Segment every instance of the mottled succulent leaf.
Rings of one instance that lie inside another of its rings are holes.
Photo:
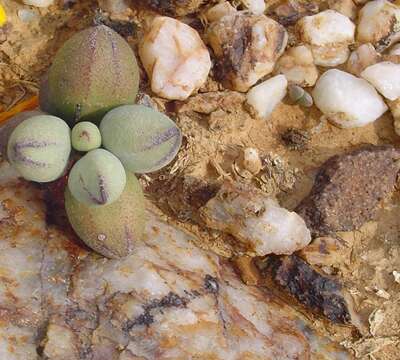
[[[81,122],[76,124],[72,130],[71,135],[71,139],[73,148],[78,151],[88,151],[93,150],[100,147],[101,143],[101,136],[100,131],[96,125],[92,123],[88,122]]]
[[[70,130],[67,124],[62,120],[54,116],[46,115],[37,115],[23,121],[16,127],[9,138],[7,149],[7,155],[10,162],[25,179],[38,182],[49,182],[55,180],[62,175],[68,161],[71,149]]]
[[[135,245],[141,238],[143,234],[145,221],[144,202],[144,196],[142,190],[138,181],[133,174],[127,173],[127,178],[126,185],[122,194],[116,201],[109,205],[93,207],[88,206],[76,199],[67,187],[65,195],[65,204],[66,210],[70,223],[77,234],[87,245],[99,253],[107,257],[114,258],[124,257],[132,253]]]
[[[71,124],[83,120],[99,122],[106,112],[113,108],[123,104],[133,104],[137,95],[139,79],[139,71],[134,53],[127,42],[117,33],[107,26],[99,25],[79,32],[69,39],[58,52],[49,71],[48,82],[43,81],[41,92],[41,104],[45,109],[53,114],[61,117]]]
[[[7,146],[10,135],[19,124],[29,118],[38,115],[44,115],[44,113],[40,111],[28,111],[22,112],[14,116],[10,119],[2,126],[0,128],[0,152],[3,158],[7,158]]]
[[[179,150],[182,140],[181,132],[173,121],[163,114],[150,108],[140,105],[126,105],[112,110],[103,119],[100,126],[104,146],[119,158],[126,168],[133,172],[140,173],[145,173],[157,171],[171,162],[175,157]]]
[[[70,172],[68,180],[68,187],[75,199],[89,206],[101,206],[110,204],[117,200],[123,192],[126,182],[126,175],[124,167],[117,157],[106,150],[102,149],[97,149],[89,152],[74,164]]]

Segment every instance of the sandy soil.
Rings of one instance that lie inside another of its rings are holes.
[[[141,179],[147,190],[148,197],[171,216],[172,220],[202,235],[201,247],[210,248],[224,256],[234,255],[237,251],[233,243],[228,243],[217,234],[199,228],[186,219],[183,210],[166,193],[175,189],[179,180],[189,176],[215,181],[228,177],[247,181],[276,196],[284,206],[293,209],[310,189],[315,172],[321,163],[331,156],[361,144],[389,144],[399,145],[400,140],[394,133],[391,116],[387,114],[374,123],[359,129],[339,129],[322,120],[320,112],[316,108],[306,109],[282,103],[267,122],[253,119],[243,106],[243,95],[224,91],[210,78],[199,94],[184,103],[168,102],[152,97],[161,109],[169,113],[183,130],[185,141],[177,160],[173,165],[159,173]],[[377,220],[366,224],[357,232],[339,234],[344,241],[333,253],[327,254],[323,264],[319,264],[321,271],[337,276],[351,293],[361,320],[361,330],[329,324],[321,318],[313,318],[316,328],[352,350],[358,359],[400,360],[400,197],[398,193],[382,206]],[[48,67],[55,52],[71,34],[91,24],[96,7],[95,1],[80,0],[73,6],[59,4],[47,9],[35,9],[24,6],[13,0],[5,0],[4,4],[9,18],[9,25],[0,31],[0,111],[6,110],[22,99],[37,93],[39,80]],[[248,176],[241,171],[239,156],[244,147],[256,147],[268,163],[265,170],[256,177]],[[135,47],[145,23],[153,14],[134,10],[125,15],[137,25],[135,34],[126,39]],[[305,133],[304,143],[292,150],[282,139],[282,135],[291,127]],[[34,18],[28,21],[21,20],[21,10],[29,10]],[[147,87],[146,78],[143,73],[142,88],[151,95]]]

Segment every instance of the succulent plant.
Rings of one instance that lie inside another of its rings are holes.
[[[49,112],[64,119],[72,125],[76,122],[84,120],[99,122],[106,112],[113,108],[123,104],[133,104],[137,95],[139,78],[139,71],[134,53],[127,42],[117,33],[109,27],[102,25],[98,25],[84,30],[76,34],[67,41],[57,53],[48,74],[48,79],[42,82],[40,100],[42,110]]]
[[[126,185],[122,194],[115,202],[109,205],[95,207],[91,207],[79,201],[73,196],[67,187],[65,197],[65,203],[67,215],[71,225],[79,237],[90,247],[99,253],[107,257],[114,258],[124,257],[132,253],[135,243],[140,240],[143,234],[145,221],[144,202],[144,198],[142,190],[138,181],[133,174],[127,172],[127,178]]]
[[[96,125],[92,123],[88,122],[81,122],[76,124],[72,130],[71,135],[72,146],[75,150],[80,151],[88,151],[96,149],[100,147],[101,143],[101,135],[100,131]]]
[[[97,149],[89,152],[74,164],[70,172],[68,180],[68,187],[74,197],[79,201],[89,206],[100,206],[110,204],[117,200],[122,193],[126,184],[126,175],[124,167],[118,158],[106,150],[102,149]]]
[[[297,85],[293,84],[292,84],[288,86],[288,92],[289,98],[293,104],[298,104],[304,107],[311,107],[313,104],[313,99],[309,93],[301,87]]]
[[[25,120],[18,125],[11,134],[8,141],[7,152],[8,159],[10,162],[25,179],[38,182],[48,182],[53,181],[61,176],[67,164],[71,149],[70,130],[67,124],[62,120],[54,116],[48,115],[37,115]]]
[[[0,127],[0,154],[4,157],[2,158],[7,158],[7,146],[10,135],[19,124],[29,118],[38,115],[44,115],[44,112],[33,110],[35,111],[28,111],[22,112],[14,116],[5,123],[4,125]]]
[[[172,161],[178,152],[181,144],[182,138],[181,132],[173,121],[163,114],[150,108],[140,105],[125,105],[112,110],[104,117],[100,125],[100,129],[103,141],[103,146],[119,158],[126,168],[133,172],[140,173],[145,173],[157,171]]]

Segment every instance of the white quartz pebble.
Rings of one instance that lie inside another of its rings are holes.
[[[287,87],[288,83],[284,75],[277,75],[253,87],[248,93],[246,98],[247,102],[255,112],[256,116],[260,118],[265,119],[270,115],[278,104],[282,101],[285,96],[287,91]]]
[[[400,64],[396,64],[391,62],[385,61],[372,65],[368,67],[361,73],[361,77],[369,82],[386,98],[393,101],[400,97]]]
[[[345,63],[350,53],[348,46],[354,42],[355,26],[349,18],[334,10],[326,10],[316,15],[310,16],[306,16],[299,20],[296,27],[302,41],[309,45],[313,53],[315,64],[321,66],[332,67]]]
[[[354,19],[356,18],[357,14],[357,8],[353,0],[328,0],[328,5],[330,9],[337,11],[353,20]]]
[[[260,15],[263,14],[266,9],[266,6],[264,0],[242,0],[243,4],[248,8],[250,12],[256,15]]]
[[[298,85],[304,87],[309,87],[314,85],[318,78],[318,70],[314,63],[313,55],[310,49],[307,46],[301,45],[299,46],[289,48],[279,60],[276,67],[276,73],[284,74],[289,83]]]
[[[394,4],[386,0],[373,0],[375,1],[370,1],[360,10],[357,31],[357,41],[365,43],[369,42],[379,49],[384,49],[400,39],[400,8]]]
[[[340,127],[349,128],[361,127],[378,119],[388,108],[381,97],[372,85],[365,80],[340,70],[332,69],[324,73],[318,80],[312,94],[315,104],[326,116],[329,120]]]
[[[365,68],[378,62],[380,58],[380,54],[376,51],[373,45],[369,43],[361,45],[351,53],[346,66],[347,71],[353,74],[353,75],[360,76],[361,73]]]
[[[129,9],[129,4],[127,0],[98,0],[99,6],[102,10],[106,11],[113,15],[122,13],[127,10]]]
[[[255,175],[256,175],[261,171],[262,167],[262,161],[258,151],[256,148],[252,148],[248,147],[250,148],[245,148],[243,152],[243,166],[246,170]]]
[[[236,12],[236,10],[228,1],[224,1],[222,2],[217,4],[211,8],[207,10],[206,14],[205,12],[205,17],[207,21],[211,23],[220,19],[224,16],[227,15],[232,14]]]
[[[273,71],[276,62],[283,53],[286,47],[288,39],[288,35],[284,27],[272,19],[263,15],[254,15],[243,12],[238,12],[224,16],[210,25],[207,31],[207,39],[214,52],[214,54],[218,62],[215,67],[219,79],[226,88],[237,91],[246,92],[263,77],[269,74]]]
[[[396,56],[400,55],[400,44],[398,44],[394,45],[391,49],[390,48],[389,55],[396,55]]]
[[[139,54],[144,67],[150,79],[151,87],[152,91],[156,94],[167,99],[176,100],[185,100],[195,91],[199,89],[206,81],[211,65],[210,55],[207,49],[196,30],[180,21],[167,17],[156,17],[153,21],[149,30],[145,35],[139,47]]]
[[[54,0],[23,0],[23,2],[26,6],[27,5],[38,7],[47,7],[53,4],[54,2]]]
[[[297,214],[281,207],[276,201],[257,189],[246,187],[237,183],[225,183],[214,198],[208,201],[206,205],[200,209],[201,217],[209,227],[229,233],[239,240],[243,245],[257,256],[264,256],[268,254],[290,254],[307,246],[311,240],[311,235],[303,219]]]

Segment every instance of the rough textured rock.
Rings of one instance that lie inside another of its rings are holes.
[[[232,271],[230,267],[213,254],[196,248],[191,241],[193,236],[165,223],[154,213],[148,213],[151,218],[143,242],[137,245],[135,253],[124,259],[115,260],[105,259],[80,247],[68,233],[46,225],[44,208],[40,192],[30,184],[17,180],[10,166],[3,163],[0,169],[0,228],[1,246],[0,259],[2,274],[0,285],[0,358],[10,360],[36,360],[45,358],[51,360],[105,359],[109,360],[158,359],[190,359],[195,357],[205,359],[271,359],[304,360],[330,353],[333,344],[305,330],[309,326],[286,305],[252,287],[245,286]],[[347,359],[346,354],[334,347],[338,352],[334,351],[329,359]]]
[[[250,15],[240,12],[225,16],[219,20],[212,23],[208,30],[207,37],[210,44],[213,49],[218,61],[215,73],[217,78],[222,82],[224,86],[230,89],[245,92],[260,79],[264,76],[272,72],[275,63],[285,50],[288,40],[288,36],[284,27],[270,18],[263,15]]]
[[[373,219],[380,202],[388,196],[394,189],[399,169],[400,150],[390,146],[378,146],[368,145],[352,151],[346,154],[334,156],[324,163],[317,174],[311,193],[301,203],[295,211],[303,218],[314,235],[325,235],[340,231],[349,231],[357,229],[366,222]]]
[[[271,272],[273,280],[293,296],[308,309],[321,314],[336,323],[349,323],[351,318],[347,303],[341,291],[342,287],[339,282],[326,276],[321,275],[303,260],[296,255],[286,257],[273,257],[268,260],[268,264],[264,271],[268,270]]]
[[[244,245],[249,253],[258,256],[263,256],[269,254],[290,254],[305,247],[311,240],[310,232],[307,228],[302,218],[279,205],[277,201],[255,188],[237,183],[225,182],[215,196],[206,203],[199,211],[202,219],[208,227],[228,233]]]

